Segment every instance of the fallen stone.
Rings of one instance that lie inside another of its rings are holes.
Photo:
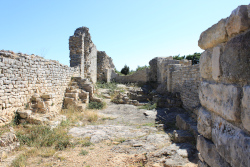
[[[178,143],[191,142],[195,140],[194,136],[189,133],[188,131],[184,130],[174,130],[173,135],[173,141],[176,143]]]
[[[22,110],[24,111],[18,110],[17,112],[21,118],[25,119],[29,117],[31,117],[29,116],[33,113],[32,112],[31,110]]]

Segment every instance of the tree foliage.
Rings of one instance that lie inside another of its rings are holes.
[[[201,53],[194,52],[196,53],[190,55],[184,56],[186,55],[182,56],[178,55],[177,56],[173,56],[173,59],[178,60],[187,59],[188,60],[192,60],[192,64],[198,64],[199,62],[199,58],[200,60]]]
[[[130,71],[128,66],[126,65],[121,69],[121,73],[125,75],[128,75]]]

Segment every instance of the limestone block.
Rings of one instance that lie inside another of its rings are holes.
[[[223,48],[225,47],[221,46],[218,46],[213,48],[212,59],[212,76],[215,81],[218,81],[220,78],[222,74],[221,70],[220,61],[219,62],[221,54],[223,53]]]
[[[197,126],[198,128],[198,132],[204,136],[205,137],[209,139],[213,138],[212,137],[212,119],[211,115],[207,110],[202,107],[199,109],[197,122],[198,122]]]
[[[197,149],[200,153],[204,160],[209,166],[214,167],[230,167],[230,166],[224,159],[216,150],[215,146],[211,141],[204,138],[203,136],[199,135],[197,139]]]
[[[220,62],[223,75],[222,75],[225,80],[229,82],[238,83],[236,84],[241,83],[245,84],[246,82],[250,83],[250,64],[249,66],[250,60],[250,53],[249,55],[250,49],[250,31],[247,32],[236,37],[227,42],[223,53],[220,58]]]
[[[32,113],[32,111],[30,110],[25,110],[23,111],[17,111],[17,112],[20,116],[20,117],[24,119],[30,117],[30,116]]]
[[[217,45],[218,44],[225,42],[228,40],[225,25],[226,23],[226,19],[221,19],[218,23],[214,25],[205,31],[200,35],[200,40],[199,38],[198,44],[200,48],[205,50],[209,48],[211,48]]]
[[[216,149],[222,157],[224,157],[226,161],[230,163],[232,167],[240,167],[238,166],[246,167],[250,166],[250,157],[249,159],[250,151],[250,136],[245,134],[242,130],[236,127],[228,122],[222,118],[217,116],[213,118],[212,139],[216,147]]]
[[[45,94],[40,97],[44,99],[49,99],[53,98],[54,95],[52,94]]]
[[[247,5],[242,5],[233,10],[230,16],[227,20],[226,24],[226,28],[228,36],[231,37],[250,28],[250,18],[248,16],[248,12]]]
[[[207,79],[211,79],[212,77],[212,55],[213,51],[212,49],[208,49],[202,53],[200,59],[199,63],[200,67],[200,73],[201,77]]]
[[[40,109],[45,108],[46,108],[46,106],[44,102],[45,101],[39,100],[37,103],[36,107]]]
[[[227,120],[231,121],[235,121],[239,122],[240,120],[240,104],[241,90],[240,88],[233,85],[215,84],[210,84],[207,82],[201,82],[201,85],[199,94],[199,98],[202,106],[211,111],[216,113],[220,115]]]
[[[244,128],[248,130],[250,133],[250,86],[245,86],[244,88],[243,86],[243,91],[242,106],[242,113],[241,117]]]

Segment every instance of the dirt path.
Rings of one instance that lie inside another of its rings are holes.
[[[68,134],[73,136],[74,140],[83,143],[62,151],[59,151],[53,154],[53,156],[43,157],[40,156],[27,159],[29,166],[34,167],[54,166],[87,167],[141,167],[139,166],[158,167],[162,166],[169,167],[196,167],[196,151],[194,145],[187,143],[172,143],[171,139],[172,125],[169,125],[169,128],[164,130],[162,126],[156,127],[155,122],[166,121],[170,121],[174,119],[176,114],[184,110],[176,108],[169,110],[165,109],[157,110],[144,110],[132,105],[111,103],[107,100],[108,106],[105,110],[96,111],[102,116],[102,120],[94,124],[90,125],[73,127],[69,130]]]

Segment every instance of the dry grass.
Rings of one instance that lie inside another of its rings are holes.
[[[96,122],[99,118],[100,117],[97,112],[98,111],[88,109],[84,110],[81,110],[76,107],[77,106],[71,105],[66,109],[63,109],[61,112],[61,114],[65,115],[67,117],[67,121],[62,122],[62,125],[65,126],[73,126],[80,122],[91,123]]]

